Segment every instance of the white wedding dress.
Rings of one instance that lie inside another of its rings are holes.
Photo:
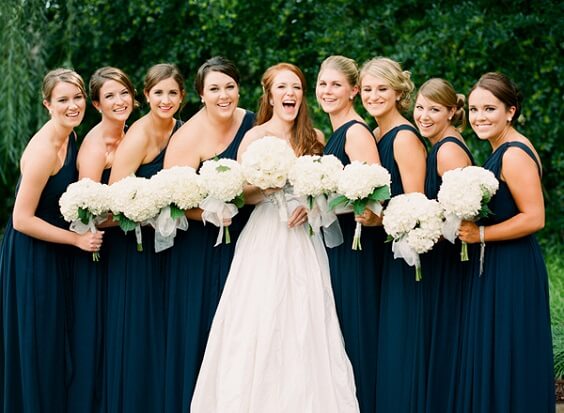
[[[319,236],[309,236],[306,225],[290,229],[280,218],[278,204],[273,195],[257,206],[239,238],[229,274],[212,326],[191,405],[191,413],[346,413],[359,411],[352,368],[346,354],[336,313],[330,280],[329,267],[325,249]],[[288,205],[298,206],[295,201],[289,201]]]

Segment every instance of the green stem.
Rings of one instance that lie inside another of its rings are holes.
[[[467,261],[469,260],[468,253],[468,247],[466,242],[463,242],[462,241],[460,257],[461,255],[461,261]]]
[[[224,227],[225,235],[225,242],[226,244],[230,244],[231,243],[231,239],[230,235],[229,226],[225,226],[227,227]]]
[[[418,282],[422,280],[422,273],[421,266],[416,266],[416,273],[415,280]]]

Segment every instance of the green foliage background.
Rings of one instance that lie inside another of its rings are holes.
[[[562,169],[563,165],[561,132],[563,79],[562,60],[564,3],[558,1],[490,0],[462,1],[397,0],[389,3],[366,0],[271,0],[127,0],[120,2],[104,0],[6,0],[0,12],[1,36],[0,118],[3,126],[0,138],[1,179],[0,223],[3,227],[11,209],[20,153],[28,139],[46,118],[40,95],[41,80],[46,70],[61,66],[72,66],[87,80],[94,70],[103,65],[112,65],[125,69],[141,92],[144,73],[151,65],[161,62],[175,62],[185,75],[188,94],[180,117],[185,120],[199,108],[199,98],[191,86],[196,69],[210,56],[221,54],[236,62],[242,74],[241,106],[254,110],[260,93],[260,76],[268,66],[284,60],[296,63],[304,70],[309,82],[310,105],[316,126],[329,133],[328,120],[315,103],[312,91],[318,66],[330,54],[345,54],[361,63],[374,56],[383,55],[399,60],[411,72],[416,86],[435,76],[449,79],[458,91],[465,93],[483,72],[498,70],[507,74],[520,86],[526,99],[519,129],[534,142],[543,160],[545,193],[547,206],[547,227],[540,235],[546,242],[560,244],[563,239],[561,206],[563,202]],[[478,141],[469,129],[465,134],[477,159],[482,162],[490,152],[489,144]],[[81,137],[98,119],[91,108],[78,132]]]

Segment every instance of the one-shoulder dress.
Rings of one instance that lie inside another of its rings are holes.
[[[107,240],[108,258],[107,296],[104,397],[105,411],[118,413],[157,412],[163,411],[164,395],[164,366],[166,346],[165,291],[167,275],[166,255],[154,251],[154,230],[149,226],[142,226],[142,252],[137,251],[135,235],[132,231],[119,237],[113,237]],[[162,169],[166,147],[153,160],[145,164],[140,165],[134,175],[149,178]],[[181,126],[182,122],[177,120],[172,134]]]
[[[72,377],[72,361],[69,354],[67,304],[70,292],[66,286],[71,274],[71,259],[73,247],[39,240],[15,230],[10,217],[3,238],[0,253],[0,310],[2,326],[0,349],[0,409],[4,412],[25,412],[60,413],[66,410],[66,387]],[[59,199],[69,184],[77,179],[76,161],[77,149],[74,133],[68,139],[66,159],[61,169],[49,178],[41,194],[35,215],[51,224],[61,228],[69,228],[59,210]]]
[[[169,271],[166,290],[167,302],[167,340],[165,384],[165,412],[188,412],[199,369],[203,358],[206,344],[211,325],[230,267],[238,237],[248,219],[252,207],[246,206],[234,217],[230,226],[231,244],[222,243],[214,248],[219,228],[210,223],[205,225],[200,221],[190,220],[187,231],[178,231],[173,246],[167,251]],[[236,159],[239,146],[246,132],[253,126],[255,118],[254,113],[247,111],[233,140],[223,152],[217,155],[218,158]]]

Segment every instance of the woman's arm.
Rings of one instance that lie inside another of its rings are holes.
[[[54,226],[35,215],[41,195],[53,170],[59,161],[55,150],[47,145],[40,145],[36,144],[26,152],[26,157],[21,169],[22,176],[13,211],[13,225],[15,230],[34,238],[45,241],[76,246],[86,251],[97,251],[102,240],[103,232],[92,233],[88,232],[82,235]]]
[[[517,148],[509,148],[503,156],[502,177],[507,184],[513,198],[519,211],[516,215],[502,222],[484,228],[485,241],[500,241],[520,238],[536,232],[544,227],[545,219],[544,201],[542,193],[540,176],[535,162],[523,151]],[[475,243],[480,242],[479,229],[475,223],[466,221],[461,224],[458,238],[468,243]]]
[[[149,142],[146,134],[139,122],[143,120],[143,117],[133,125],[128,131],[116,151],[112,167],[109,183],[111,184],[120,180],[136,172],[147,154],[148,146]]]
[[[345,146],[345,152],[352,161],[358,161],[365,162],[369,164],[380,164],[380,160],[375,138],[372,135],[367,128],[359,124],[355,124],[347,130]]]

